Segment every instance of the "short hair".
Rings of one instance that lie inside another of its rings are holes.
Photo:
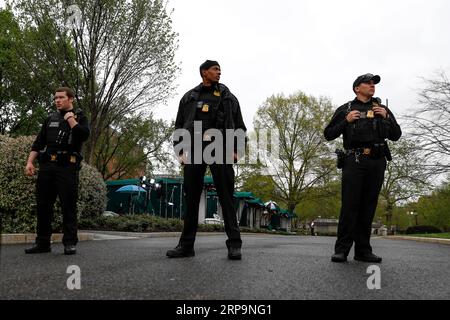
[[[72,98],[76,97],[75,96],[74,93],[72,89],[68,87],[60,87],[55,90],[55,94],[57,92],[65,92],[67,96],[67,97]]]
[[[203,75],[202,71],[204,70],[207,70],[212,67],[214,66],[218,66],[220,68],[219,62],[211,60],[206,60],[205,62],[201,64],[199,70],[200,68],[200,74],[203,79]]]

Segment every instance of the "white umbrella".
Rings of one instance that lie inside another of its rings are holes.
[[[265,207],[269,210],[277,210],[278,208],[278,204],[275,202],[271,200],[265,203],[264,204]]]

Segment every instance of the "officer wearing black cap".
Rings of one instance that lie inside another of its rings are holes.
[[[80,164],[82,159],[80,152],[83,143],[89,137],[90,131],[87,119],[80,110],[75,112],[73,108],[74,95],[72,89],[65,87],[61,87],[56,90],[54,97],[57,111],[48,117],[43,124],[39,133],[32,146],[25,169],[25,174],[31,176],[35,174],[34,160],[39,159],[39,171],[37,181],[37,235],[34,247],[24,250],[28,254],[51,252],[50,242],[52,231],[51,223],[53,215],[54,204],[57,196],[59,197],[63,218],[63,236],[64,254],[69,255],[76,253],[77,235],[77,215],[76,206],[78,195],[78,185]]]
[[[372,253],[372,248],[370,244],[371,227],[377,205],[379,194],[383,183],[387,160],[391,160],[388,146],[386,140],[396,141],[400,139],[402,132],[393,114],[386,106],[382,105],[379,98],[374,98],[376,84],[380,82],[380,76],[371,74],[360,75],[354,82],[352,89],[356,95],[355,99],[343,105],[337,109],[331,121],[324,131],[325,138],[329,141],[334,140],[343,134],[344,150],[340,155],[339,167],[343,169],[342,176],[342,204],[339,222],[337,240],[335,246],[335,253],[332,257],[332,262],[345,262],[354,241],[355,244],[355,260],[376,263],[380,263],[383,259]]]
[[[199,203],[203,188],[204,176],[207,166],[209,165],[222,209],[226,233],[228,237],[226,243],[228,250],[228,258],[234,260],[241,260],[241,249],[242,243],[233,199],[234,189],[234,173],[233,164],[226,161],[219,161],[208,165],[202,155],[201,163],[195,163],[195,159],[187,159],[186,154],[194,155],[195,143],[193,147],[180,153],[180,160],[184,168],[184,179],[186,206],[183,231],[176,249],[167,251],[167,257],[176,258],[195,256],[194,245],[198,223]],[[186,129],[191,133],[191,137],[195,136],[194,130],[199,123],[201,123],[202,144],[199,148],[204,149],[212,141],[207,132],[208,128],[222,130],[229,129],[246,131],[238,100],[225,85],[219,83],[221,73],[220,64],[216,61],[207,60],[200,67],[200,74],[202,78],[202,83],[185,94],[180,102],[174,129]],[[233,156],[236,162],[238,156],[236,151]],[[175,146],[181,141],[174,141]]]

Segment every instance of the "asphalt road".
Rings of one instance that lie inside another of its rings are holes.
[[[382,256],[384,260],[380,265],[381,289],[369,290],[367,286],[369,264],[350,260],[345,264],[335,264],[330,261],[335,238],[325,237],[305,237],[258,235],[243,235],[243,257],[242,261],[229,261],[226,256],[225,235],[199,236],[196,243],[196,257],[181,259],[168,259],[165,255],[166,250],[175,246],[179,240],[175,237],[80,242],[77,247],[78,255],[64,257],[62,244],[54,244],[52,253],[26,256],[23,251],[26,245],[5,245],[1,247],[0,274],[0,299],[142,299],[231,300],[366,299],[450,299],[450,246],[446,245],[376,238],[372,240],[375,253]],[[65,272],[71,264],[80,267],[81,290],[68,290],[66,280],[72,275]]]

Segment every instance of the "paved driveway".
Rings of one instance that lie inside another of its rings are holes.
[[[26,256],[23,252],[25,245],[3,245],[1,250],[0,273],[0,299],[193,299],[197,300],[208,299],[255,299],[259,300],[276,299],[290,300],[295,299],[450,299],[450,246],[446,245],[376,238],[372,240],[375,253],[382,256],[384,260],[380,265],[381,289],[369,290],[367,286],[369,264],[351,260],[345,264],[335,264],[330,261],[335,238],[326,237],[301,237],[264,235],[243,235],[243,261],[229,261],[226,256],[225,235],[198,236],[195,257],[183,259],[169,259],[165,257],[166,250],[175,246],[179,240],[175,237],[164,237],[80,242],[78,246],[78,255],[64,257],[62,244],[54,244],[52,253]],[[79,266],[81,290],[68,290],[67,281],[71,274],[65,273],[70,265]]]

